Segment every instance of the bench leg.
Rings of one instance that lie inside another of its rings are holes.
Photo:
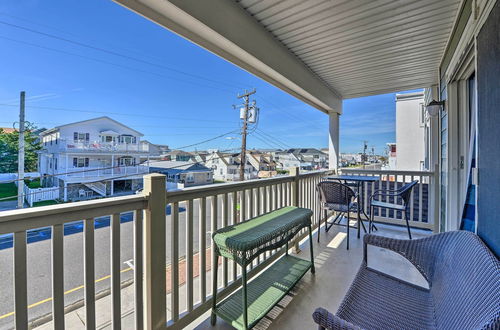
[[[215,264],[215,269],[213,269],[213,276],[212,283],[213,281],[212,294],[212,307],[211,320],[211,324],[213,327],[216,323],[217,317],[215,313],[216,306],[217,288],[217,284],[218,278],[217,280],[218,270],[218,254],[216,253],[215,252],[213,258],[215,259],[214,266]]]
[[[313,249],[312,232],[312,226],[310,225],[308,226],[309,230],[309,238],[310,246],[311,264],[311,273],[314,274],[315,274],[314,257]]]
[[[242,268],[242,294],[243,314],[243,319],[244,329],[248,329],[248,325],[247,306],[247,270],[246,263],[243,259]]]

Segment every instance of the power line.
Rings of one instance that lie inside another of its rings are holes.
[[[42,109],[47,110],[62,111],[71,112],[92,113],[108,115],[128,116],[133,117],[150,118],[154,118],[174,120],[189,121],[198,120],[201,118],[176,117],[153,115],[135,114],[105,111],[101,111],[78,109],[66,108],[62,107],[58,107],[40,106],[26,105],[27,108]],[[207,120],[203,119],[204,122],[230,123],[235,123],[229,121],[211,120]],[[0,103],[0,106],[18,107],[18,105],[2,103]]]
[[[36,44],[19,40],[4,36],[0,36],[0,38],[19,43],[43,49],[61,53],[67,55],[75,56],[89,60],[106,64],[130,70],[149,74],[173,80],[177,82],[182,82],[203,87],[211,88],[215,89],[229,93],[234,93],[234,91],[232,90],[221,88],[216,86],[212,86],[191,81],[182,79],[178,77],[174,77],[159,73],[140,69],[108,61],[66,51]]]
[[[194,78],[200,79],[227,86],[235,88],[241,88],[241,86],[237,85],[230,84],[226,82],[216,80],[187,72],[174,68],[160,64],[151,62],[138,58],[111,50],[66,38],[52,34],[40,31],[23,26],[3,21],[0,21],[0,24],[3,24],[12,27],[58,40],[73,44],[78,46],[87,48],[127,59],[157,67]]]
[[[206,143],[217,139],[225,136],[231,134],[238,132],[238,130],[234,130],[217,136],[200,142],[184,146],[172,148],[175,149],[183,149],[198,145]]]
[[[289,149],[292,148],[291,146],[277,138],[268,133],[267,133],[261,129],[258,129],[258,133],[259,132],[264,135],[268,137],[269,138],[273,139],[279,143],[281,145],[285,147],[285,149]]]

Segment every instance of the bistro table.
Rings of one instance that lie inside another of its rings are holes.
[[[363,199],[364,201],[364,190],[363,188],[365,183],[372,183],[381,179],[377,176],[371,176],[349,175],[334,175],[332,176],[328,176],[324,178],[324,180],[331,181],[337,181],[352,182],[356,184],[357,189],[358,193],[357,212],[357,222],[358,220],[357,228],[358,232],[357,233],[357,237],[360,238],[360,224],[366,233],[366,229],[363,222],[361,218],[361,212],[365,216],[368,221],[370,219],[364,210]],[[378,228],[374,227],[375,231]],[[349,221],[349,219],[346,220]]]

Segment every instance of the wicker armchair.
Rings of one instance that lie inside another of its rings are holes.
[[[357,204],[355,200],[356,194],[349,186],[335,181],[322,181],[317,186],[317,191],[319,195],[320,207],[324,214],[325,218],[325,233],[330,229],[332,225],[343,225],[339,223],[342,216],[347,215],[347,249],[349,249],[349,236],[350,226],[349,222],[350,216],[350,212],[357,211]],[[328,211],[336,211],[337,213],[336,218],[329,224],[326,217]],[[318,230],[318,243],[320,238],[320,230]],[[321,211],[320,216],[321,218]]]
[[[332,314],[325,309],[319,307],[313,314],[313,319],[319,325],[319,329],[500,329],[500,262],[484,244],[477,235],[466,231],[453,231],[415,240],[403,240],[383,237],[369,234],[364,237],[364,257],[361,267],[336,314]],[[428,282],[429,289],[422,288],[369,268],[367,264],[367,244],[391,250],[403,256],[412,263]]]
[[[411,196],[412,191],[416,184],[418,184],[418,179],[407,184],[396,190],[378,190],[374,191],[370,197],[370,211],[369,232],[371,232],[373,228],[374,216],[374,207],[390,209],[403,212],[406,223],[409,239],[412,239],[411,234],[408,215],[408,207],[410,206]],[[394,197],[394,203],[385,202],[375,199],[382,197]],[[401,197],[403,204],[398,204],[396,200]]]

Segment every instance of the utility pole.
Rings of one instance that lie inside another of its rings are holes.
[[[245,93],[237,96],[239,99],[243,99],[244,101],[242,110],[243,112],[240,116],[243,121],[241,132],[242,138],[241,137],[242,146],[241,144],[240,167],[239,173],[240,181],[244,181],[245,177],[246,153],[246,142],[248,123],[248,111],[250,107],[250,95],[255,94],[257,90],[253,89],[252,91],[245,91]]]
[[[19,137],[18,160],[18,208],[24,208],[24,178],[25,140],[24,136],[25,126],[25,91],[21,91],[20,96],[20,103],[19,126]]]

